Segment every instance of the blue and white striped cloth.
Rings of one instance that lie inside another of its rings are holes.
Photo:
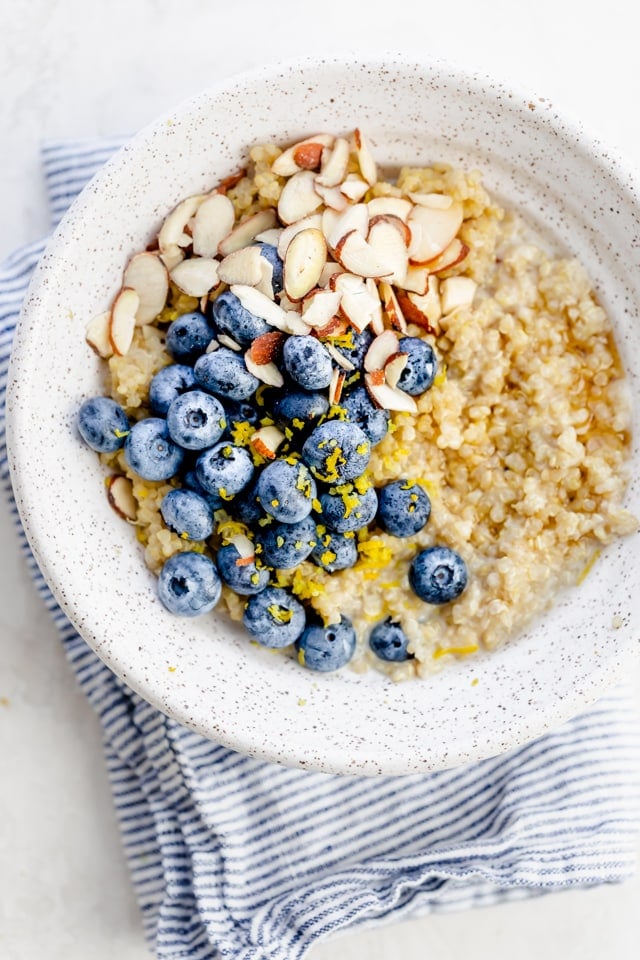
[[[249,759],[208,741],[168,719],[125,687],[81,640],[57,606],[27,547],[12,499],[0,417],[0,472],[38,593],[51,612],[77,679],[103,724],[106,757],[124,844],[149,943],[159,959],[297,960],[319,938],[346,928],[395,921],[429,911],[457,909],[525,897],[551,890],[625,880],[635,869],[635,838],[640,825],[640,747],[637,721],[629,693],[616,691],[558,731],[503,756],[452,771],[404,778],[363,779],[331,776],[283,768]],[[117,145],[118,140],[48,145],[43,154],[54,223],[60,218],[70,201]],[[0,269],[0,394],[3,390],[16,317],[31,273],[45,245],[37,242],[14,254]]]

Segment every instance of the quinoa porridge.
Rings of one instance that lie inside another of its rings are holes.
[[[322,134],[284,151],[272,144],[252,147],[247,169],[209,194],[178,206],[161,230],[158,239],[127,274],[113,308],[90,323],[87,339],[108,363],[108,392],[133,424],[154,416],[148,389],[156,373],[176,361],[167,348],[168,329],[179,317],[199,311],[209,318],[214,303],[226,290],[253,287],[264,299],[270,291],[244,252],[261,243],[276,246],[285,259],[285,290],[269,296],[279,310],[266,356],[220,332],[214,348],[234,351],[262,381],[256,396],[282,391],[282,340],[307,333],[334,350],[328,411],[319,421],[342,423],[341,402],[364,377],[373,405],[389,412],[388,432],[371,447],[367,468],[350,485],[326,475],[324,489],[337,486],[349,512],[349,499],[398,481],[419,485],[431,501],[429,520],[411,535],[395,535],[375,519],[352,532],[355,563],[331,573],[310,555],[293,567],[269,569],[268,582],[300,601],[325,627],[349,618],[359,639],[350,666],[359,671],[374,666],[399,679],[430,674],[451,659],[494,647],[517,635],[567,587],[579,587],[605,545],[638,529],[637,521],[624,507],[630,416],[626,385],[607,316],[596,300],[584,268],[574,259],[549,255],[514,211],[501,209],[483,186],[481,173],[440,166],[401,169],[395,181],[380,178],[366,140],[358,131],[350,141]],[[227,543],[257,543],[273,517],[246,523],[236,513],[233,494],[216,501],[212,533],[197,543],[172,529],[160,509],[167,494],[182,484],[178,475],[161,480],[142,479],[122,446],[100,456],[111,472],[107,482],[112,503],[133,524],[148,567],[157,575],[172,555],[195,551],[212,558]],[[456,552],[466,568],[466,585],[452,602],[426,603],[411,586],[409,569],[416,556],[436,544]],[[229,442],[250,452],[255,468],[287,455],[296,429],[282,424],[270,407],[257,425],[237,416],[230,428]],[[372,361],[361,370],[342,365],[335,351],[369,323],[346,306],[344,275],[356,275],[359,295],[378,297],[370,326],[377,341],[388,336],[378,367]],[[390,364],[399,357],[404,336],[429,343],[438,364],[431,386],[407,399]],[[367,641],[373,627],[383,621],[400,625],[408,643],[406,658],[394,663],[376,656]],[[319,291],[337,293],[344,297],[320,326],[298,330]],[[233,620],[242,620],[248,598],[222,582],[221,604]],[[305,238],[298,273],[313,289],[296,290],[287,250],[301,233]],[[213,197],[216,217],[229,218],[218,240],[215,217],[198,222],[198,213]],[[312,507],[319,542],[326,534],[318,491]],[[414,250],[421,231],[435,240],[427,253]],[[375,257],[390,258],[391,267],[376,276]],[[404,236],[404,261],[395,238]],[[380,228],[378,246],[373,241],[374,224]],[[278,326],[283,313],[293,328]],[[367,215],[364,232],[356,218]]]

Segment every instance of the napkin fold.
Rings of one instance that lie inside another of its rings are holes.
[[[640,740],[638,722],[629,690],[618,689],[557,731],[499,757],[450,771],[396,778],[342,777],[289,769],[251,759],[209,741],[169,719],[128,689],[92,652],[61,612],[32,556],[18,518],[8,472],[4,432],[4,394],[11,343],[20,306],[45,243],[34,243],[13,254],[0,269],[0,477],[37,591],[53,617],[73,671],[103,726],[105,756],[127,857],[149,944],[159,960],[215,960],[298,960],[317,939],[346,928],[390,922],[432,911],[460,909],[531,896],[557,889],[623,881],[635,870],[635,837],[640,827]],[[47,144],[43,157],[53,225],[57,222],[73,198],[122,141],[115,139]]]

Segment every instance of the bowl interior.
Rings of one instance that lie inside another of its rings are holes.
[[[608,549],[593,575],[579,588],[565,593],[553,610],[505,648],[451,665],[430,680],[397,685],[376,674],[316,675],[247,642],[244,632],[215,614],[194,622],[175,619],[162,608],[132,529],[116,519],[103,494],[103,472],[94,454],[80,444],[72,425],[81,399],[101,391],[101,367],[84,342],[85,323],[112,301],[128,257],[150,241],[167,211],[185,195],[207,189],[242,165],[252,143],[291,140],[319,130],[348,131],[358,125],[368,133],[380,163],[417,165],[439,160],[483,171],[486,184],[505,203],[518,208],[558,248],[571,251],[584,262],[612,319],[637,410],[640,372],[640,330],[634,320],[640,296],[640,273],[636,268],[639,209],[631,180],[601,149],[555,116],[550,106],[447,67],[389,59],[382,62],[309,61],[250,73],[200,95],[141,133],[91,182],[58,229],[33,280],[17,334],[8,397],[10,460],[19,509],[35,555],[57,598],[80,633],[117,674],[159,708],[207,736],[254,756],[329,772],[398,774],[437,769],[494,754],[535,736],[579,711],[616,679],[636,641],[638,561],[637,539],[632,536]],[[639,447],[635,436],[628,506],[640,513]]]

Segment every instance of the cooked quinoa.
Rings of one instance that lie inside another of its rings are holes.
[[[327,623],[350,617],[361,641],[351,666],[358,671],[374,665],[398,679],[431,673],[449,659],[492,648],[521,633],[530,621],[551,604],[562,587],[579,585],[603,546],[637,529],[637,520],[622,506],[627,480],[630,410],[626,387],[607,316],[596,300],[586,272],[576,260],[551,256],[537,244],[517,215],[500,208],[484,189],[480,174],[438,165],[423,169],[402,169],[395,183],[378,182],[366,197],[443,192],[464,204],[464,221],[458,237],[470,248],[467,258],[444,274],[470,277],[479,285],[471,308],[461,308],[437,322],[435,335],[411,324],[408,333],[428,340],[437,354],[440,369],[433,387],[418,399],[418,414],[394,413],[390,432],[373,451],[367,475],[376,487],[402,477],[417,479],[433,501],[430,522],[416,535],[402,540],[373,529],[358,532],[359,560],[355,567],[330,575],[310,562],[277,574],[277,582],[311,604]],[[174,289],[157,325],[138,327],[129,353],[109,360],[111,394],[134,420],[148,414],[148,384],[155,371],[172,361],[162,345],[166,323],[199,303]],[[426,605],[408,586],[408,567],[417,551],[437,543],[454,548],[468,565],[469,583],[459,600],[443,606]],[[156,573],[172,553],[195,548],[164,527],[158,505],[173,483],[146,483],[129,473],[122,452],[102,457],[109,466],[131,476],[138,509],[136,524],[148,566]],[[279,149],[271,145],[252,148],[250,169],[228,193],[239,217],[276,204],[284,182],[270,170]],[[372,625],[387,616],[401,623],[415,658],[399,664],[384,664],[370,652],[366,639]],[[245,600],[224,587],[222,602],[232,619],[241,620]]]

